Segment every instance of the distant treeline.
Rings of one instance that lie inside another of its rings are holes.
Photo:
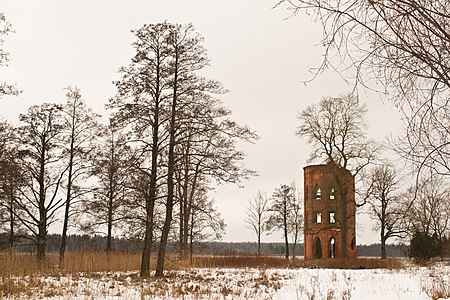
[[[195,245],[195,254],[213,255],[255,255],[257,252],[257,242],[206,242]],[[67,242],[67,251],[97,250],[106,249],[106,237],[98,235],[69,235]],[[135,240],[116,238],[112,238],[112,249],[115,251],[122,251],[137,252],[142,250],[142,244],[140,240]],[[378,257],[381,255],[380,244],[372,244],[370,245],[357,245],[357,256]],[[277,243],[261,243],[261,251],[262,255],[284,255],[284,243]],[[390,257],[398,257],[407,255],[408,246],[403,244],[397,245],[387,245],[387,255]],[[23,252],[35,252],[34,245],[28,239],[24,237],[16,241],[16,245],[15,250]],[[61,240],[61,236],[57,234],[48,235],[47,246],[47,252],[58,252]],[[296,256],[302,256],[304,249],[303,243],[296,245]],[[7,239],[7,235],[0,235],[0,248],[6,248],[2,246]],[[176,244],[170,244],[168,249],[174,251],[178,248]],[[290,245],[290,253],[293,253],[293,245]],[[153,250],[158,248],[156,243]]]

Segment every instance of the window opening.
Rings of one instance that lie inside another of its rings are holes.
[[[318,224],[322,223],[322,217],[320,212],[317,212],[315,215],[315,223],[319,223]]]
[[[329,242],[329,258],[335,258],[336,254],[336,242],[334,238],[335,237],[332,237]]]
[[[336,199],[335,198],[335,193],[334,188],[331,188],[329,199],[332,200]]]
[[[331,211],[330,213],[329,211],[329,222],[330,224],[334,224],[336,223],[335,212]]]
[[[322,253],[321,242],[319,238],[320,237],[316,237],[313,244],[313,256],[316,260],[317,259],[322,257]]]
[[[320,200],[321,198],[321,189],[319,188],[317,188],[316,193],[316,200]]]

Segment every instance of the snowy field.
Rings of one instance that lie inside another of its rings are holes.
[[[143,281],[138,277],[138,272],[118,273],[100,273],[88,276],[81,274],[76,276],[1,278],[0,299],[164,299],[288,299],[409,299],[450,299],[450,267],[448,263],[429,267],[411,267],[395,270],[380,269],[366,270],[314,269],[194,269],[187,271],[169,271],[166,277],[159,279],[153,278]]]

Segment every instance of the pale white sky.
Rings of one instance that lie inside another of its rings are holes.
[[[101,114],[105,114],[104,105],[115,92],[113,81],[119,79],[117,72],[120,66],[128,65],[133,53],[131,45],[134,39],[129,30],[138,28],[147,23],[155,23],[164,21],[193,24],[198,32],[203,35],[211,64],[204,74],[210,78],[218,80],[231,92],[223,97],[225,104],[232,109],[235,121],[248,125],[260,134],[260,139],[255,145],[241,144],[247,154],[246,165],[259,172],[259,176],[243,183],[245,187],[241,189],[233,186],[219,187],[214,195],[218,207],[227,224],[226,241],[255,241],[254,233],[244,227],[245,210],[249,201],[260,189],[269,195],[281,184],[288,184],[294,180],[302,187],[302,173],[310,152],[309,144],[294,135],[297,124],[296,114],[323,96],[337,96],[348,92],[352,89],[338,76],[329,72],[306,85],[301,82],[312,77],[308,70],[319,65],[322,57],[322,49],[317,45],[322,37],[319,24],[314,24],[308,16],[301,15],[288,19],[289,12],[283,8],[271,9],[277,0],[176,0],[157,1],[141,0],[122,1],[100,0],[43,1],[3,0],[1,10],[13,25],[16,33],[6,37],[4,48],[11,53],[12,60],[9,67],[2,67],[0,80],[16,83],[23,92],[19,97],[5,97],[1,102],[0,116],[13,122],[32,105],[47,102],[65,102],[64,88],[70,85],[79,87],[88,105]],[[384,140],[387,135],[400,133],[401,128],[400,115],[387,103],[383,104],[378,95],[361,93],[359,98],[368,105],[369,136],[380,141]],[[378,241],[378,234],[371,231],[371,225],[365,218],[358,216],[357,243],[370,243]],[[282,241],[280,234],[264,237],[262,241]]]

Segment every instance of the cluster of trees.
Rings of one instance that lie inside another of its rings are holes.
[[[209,193],[216,183],[237,183],[255,173],[243,165],[244,154],[237,148],[237,141],[253,142],[258,136],[247,127],[239,125],[231,119],[231,111],[225,107],[218,97],[226,91],[220,83],[200,76],[198,72],[209,64],[202,38],[191,25],[164,23],[146,25],[133,32],[136,38],[133,44],[135,52],[130,65],[120,68],[121,78],[116,82],[117,94],[106,104],[111,116],[105,125],[99,116],[87,106],[78,87],[67,87],[67,101],[64,105],[49,103],[30,107],[27,113],[20,115],[20,124],[16,126],[0,122],[0,197],[2,229],[8,230],[10,236],[9,245],[14,246],[14,237],[21,233],[35,242],[38,261],[44,259],[49,226],[55,222],[63,223],[60,250],[60,260],[63,267],[68,231],[71,226],[77,226],[87,233],[105,232],[107,238],[106,249],[111,250],[113,234],[142,240],[142,254],[141,277],[149,277],[150,255],[154,244],[158,246],[156,276],[163,276],[165,254],[168,242],[177,242],[181,256],[187,256],[196,242],[220,237],[224,231],[225,225]]]
[[[289,185],[284,184],[275,189],[270,199],[263,191],[258,191],[254,198],[249,200],[249,205],[247,208],[245,222],[248,228],[255,232],[257,239],[257,255],[261,256],[261,238],[264,233],[270,234],[276,231],[281,231],[283,235],[285,248],[285,258],[289,259],[289,238],[291,239],[292,249],[292,257],[295,258],[296,252],[296,246],[299,241],[300,237],[303,232],[303,200],[294,182]]]

